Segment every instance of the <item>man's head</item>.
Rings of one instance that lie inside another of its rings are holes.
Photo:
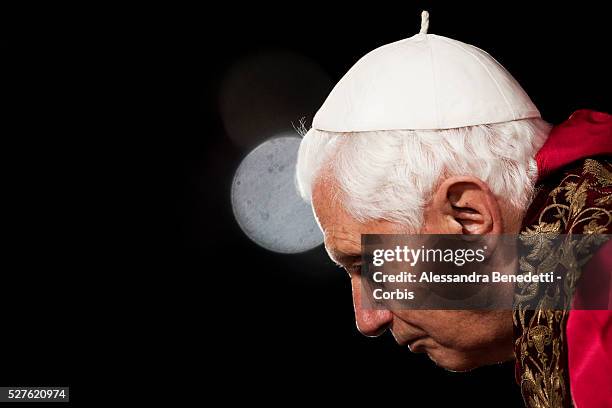
[[[409,346],[414,352],[425,352],[439,365],[452,370],[464,370],[512,358],[512,320],[510,311],[374,310],[361,305],[361,279],[359,263],[361,258],[361,234],[415,233],[426,234],[490,234],[517,233],[532,192],[536,171],[534,156],[547,137],[550,126],[538,118],[487,125],[428,131],[405,130],[370,132],[337,133],[310,130],[303,139],[298,156],[297,175],[298,185],[303,196],[310,201],[325,237],[325,245],[331,258],[347,270],[351,279],[357,326],[366,336],[375,336],[389,329],[399,344]]]

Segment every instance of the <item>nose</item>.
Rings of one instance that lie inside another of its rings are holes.
[[[364,303],[362,297],[362,292],[361,277],[358,275],[353,275],[351,279],[353,301],[356,324],[359,331],[364,335],[370,337],[376,337],[383,333],[393,320],[393,315],[389,310],[377,308],[375,309],[370,305],[364,308]]]

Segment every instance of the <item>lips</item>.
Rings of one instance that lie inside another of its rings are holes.
[[[429,337],[427,331],[424,330],[415,323],[404,320],[397,318],[399,319],[394,319],[390,330],[397,343],[401,346],[407,346],[411,352],[418,353],[426,352],[424,341]]]
[[[421,353],[425,352],[425,348],[422,340],[423,340],[427,337],[423,336],[412,340],[406,343],[410,351],[414,353]]]
[[[397,343],[401,346],[407,346],[411,352],[419,353],[420,352],[424,352],[424,346],[422,341],[428,337],[425,335],[416,335],[418,336],[413,336],[406,338],[396,338]]]

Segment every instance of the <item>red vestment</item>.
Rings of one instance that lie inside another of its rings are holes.
[[[571,312],[551,311],[549,315],[537,314],[515,318],[517,377],[527,406],[569,406],[572,401],[577,408],[600,407],[612,407],[612,387],[610,383],[612,368],[612,239],[599,247],[579,276],[579,284],[573,296]],[[612,115],[586,110],[576,112],[565,122],[553,128],[548,139],[536,156],[538,167],[537,193],[525,217],[523,229],[550,231],[566,234],[612,234]],[[567,208],[566,213],[559,212],[560,207]],[[554,212],[549,211],[552,207],[557,207]]]

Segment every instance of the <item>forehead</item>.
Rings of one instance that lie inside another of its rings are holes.
[[[361,234],[375,234],[396,233],[401,229],[399,225],[383,220],[372,220],[360,222],[348,213],[343,204],[343,193],[331,177],[321,177],[315,182],[312,193],[312,203],[314,211],[325,237],[325,245],[333,258],[335,253],[352,254],[360,252],[361,240]]]
[[[315,215],[324,235],[325,246],[331,258],[339,264],[343,256],[347,254],[355,255],[359,253],[361,248],[361,234],[364,230],[364,224],[360,223],[347,213],[342,204],[341,193],[334,181],[327,178],[320,178],[315,184],[312,193],[312,203]]]
[[[324,175],[318,178],[314,185],[312,193],[312,205],[318,220],[324,230],[326,226],[333,224],[349,225],[357,223],[347,212],[343,206],[341,196],[342,194],[336,182],[330,177]]]

